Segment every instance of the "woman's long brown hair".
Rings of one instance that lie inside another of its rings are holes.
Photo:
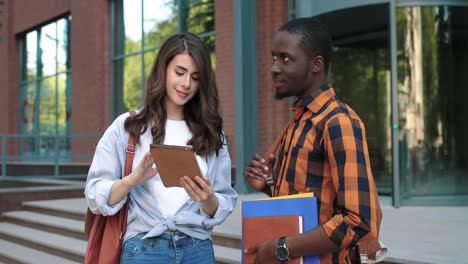
[[[195,152],[200,155],[206,155],[212,151],[218,152],[223,143],[222,129],[223,123],[220,113],[219,106],[219,99],[214,72],[213,72],[208,48],[197,35],[187,32],[175,34],[169,38],[162,44],[146,84],[145,96],[143,108],[139,113],[126,119],[124,127],[127,132],[134,136],[136,145],[140,143],[140,135],[146,132],[150,124],[154,143],[163,144],[165,135],[165,125],[167,118],[166,105],[165,101],[166,93],[166,71],[167,67],[171,61],[176,55],[185,53],[190,55],[194,60],[198,67],[199,71],[199,89],[195,96],[184,105],[184,118],[192,134],[192,138],[186,143],[192,146]]]

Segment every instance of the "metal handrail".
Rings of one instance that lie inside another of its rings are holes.
[[[63,160],[87,159],[91,160],[94,153],[78,154],[73,154],[70,148],[70,153],[66,155],[61,154],[61,150],[60,143],[67,144],[67,140],[80,139],[96,139],[96,144],[101,135],[82,135],[78,134],[72,135],[38,135],[16,134],[0,134],[1,150],[1,176],[7,176],[6,170],[7,166],[7,162],[11,161],[30,162],[36,162],[41,161],[44,157],[49,165],[52,160],[54,167],[54,175],[59,176],[59,167],[64,164]],[[23,154],[15,155],[8,155],[7,148],[8,139],[29,139],[36,140],[34,146],[33,156],[24,154],[28,152],[21,148],[21,142],[16,143],[16,148],[18,152]],[[48,151],[47,155],[41,155],[41,149],[37,147],[42,140],[50,140],[53,139],[53,155],[51,155],[51,148],[46,148]]]

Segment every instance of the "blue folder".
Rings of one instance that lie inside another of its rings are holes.
[[[292,197],[284,196],[286,197],[255,200],[249,201],[242,201],[241,207],[242,217],[242,224],[244,223],[243,219],[249,217],[283,215],[301,215],[303,218],[303,232],[304,232],[314,229],[318,226],[318,218],[317,201],[316,197]],[[319,264],[319,256],[304,256],[304,263],[309,264]],[[244,250],[243,239],[242,241],[242,253]],[[242,255],[242,261],[243,259],[243,253]]]

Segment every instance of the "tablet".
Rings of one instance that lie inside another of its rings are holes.
[[[197,161],[195,152],[188,146],[181,146],[157,144],[150,144],[150,150],[154,163],[155,163],[161,179],[165,187],[181,187],[179,180],[180,177],[185,176],[193,177],[197,176],[203,177]]]

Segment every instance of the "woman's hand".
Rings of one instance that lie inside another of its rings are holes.
[[[132,188],[146,181],[154,176],[158,173],[157,169],[153,167],[154,163],[149,151],[144,156],[139,165],[133,170],[131,174],[116,182],[112,187],[108,202],[111,207],[119,202],[130,192]]]
[[[154,162],[151,155],[149,151],[147,152],[146,152],[140,163],[132,172],[132,173],[123,179],[132,188],[140,184],[145,182],[156,175],[158,172],[157,168],[154,166]]]
[[[208,215],[212,216],[216,213],[218,206],[219,202],[217,196],[214,194],[213,189],[209,180],[207,177],[201,177],[197,176],[193,179],[187,176],[180,177],[180,183],[187,193],[192,200],[200,202],[202,208]]]

